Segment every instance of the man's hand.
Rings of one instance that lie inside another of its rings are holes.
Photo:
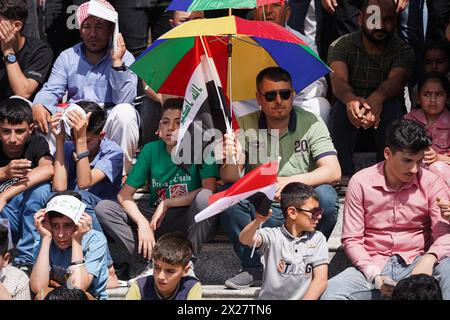
[[[111,56],[114,68],[115,67],[121,67],[123,62],[122,59],[126,51],[126,48],[125,43],[123,37],[121,33],[120,32],[117,38],[117,50],[114,51],[114,49],[111,50]]]
[[[431,276],[433,273],[434,264],[437,262],[437,257],[432,254],[426,254],[421,257],[414,268],[411,273],[411,275],[420,274],[426,274]]]
[[[390,277],[386,276],[379,275],[375,277],[375,287],[380,290],[381,293],[384,297],[391,298],[396,283]]]
[[[394,0],[394,1],[396,4],[396,13],[399,14],[401,12],[408,6],[409,0]]]
[[[338,5],[337,0],[321,0],[322,6],[326,11],[332,14],[335,12],[335,9]]]
[[[378,129],[381,114],[383,106],[383,100],[378,94],[374,93],[367,98],[367,104],[369,105],[369,109],[370,111],[368,116],[369,126],[373,125],[374,129]]]
[[[27,178],[27,174],[32,171],[31,166],[32,168],[32,163],[30,160],[26,159],[14,159],[16,160],[11,160],[7,166],[3,168],[5,177],[7,179],[18,178],[22,180]]]
[[[0,212],[2,212],[3,208],[6,206],[8,201],[1,195],[1,192],[0,194]]]
[[[424,164],[429,165],[430,165],[438,160],[438,155],[434,149],[430,147],[424,152],[424,158],[423,160]]]
[[[152,217],[150,224],[151,230],[155,230],[160,227],[161,224],[169,208],[167,200],[164,200],[159,203]]]
[[[277,189],[274,198],[275,201],[280,201],[281,196],[281,192],[284,188],[286,185],[290,183],[289,178],[290,177],[278,177],[277,180]],[[300,182],[302,181],[297,181]]]
[[[15,40],[16,32],[12,23],[8,20],[1,19],[0,24],[0,39],[1,49],[3,53],[3,55],[10,53],[14,54],[14,44]]]
[[[86,139],[86,136],[87,128],[91,114],[91,112],[88,113],[85,118],[81,113],[80,113],[76,110],[72,110],[68,112],[67,117],[69,125],[73,128],[73,131],[75,140],[82,139]]]
[[[450,201],[446,201],[442,199],[438,198],[437,201],[437,203],[440,209],[441,213],[443,219],[445,219],[450,222]]]
[[[347,112],[348,117],[350,121],[355,127],[359,129],[360,127],[367,128],[368,122],[366,116],[366,112],[367,114],[370,109],[370,108],[367,102],[364,98],[360,97],[356,97],[358,98],[350,101],[346,104]]]
[[[153,248],[155,244],[154,232],[153,231],[150,226],[149,222],[147,220],[143,220],[143,221],[138,223],[138,241],[139,239],[138,248],[138,253],[140,254],[142,253],[144,258],[149,259],[151,258]]]
[[[45,212],[45,209],[40,209],[42,210],[37,211],[34,216],[34,222],[36,229],[39,233],[42,239],[43,238],[52,238],[50,221],[49,220],[48,216]]]
[[[92,218],[87,213],[83,212],[76,226],[75,232],[73,233],[72,238],[79,243],[81,243],[82,237],[91,230],[92,230]]]
[[[224,160],[224,163],[229,164],[237,164],[241,156],[243,151],[241,146],[237,139],[237,134],[233,132],[229,134],[228,133],[224,135],[224,137],[222,147],[222,152],[216,152],[214,153],[218,155],[222,154],[222,159],[220,160]],[[219,143],[218,146],[220,147]]]
[[[51,120],[51,116],[48,110],[41,104],[34,104],[32,108],[33,117],[35,125],[37,126],[39,130],[45,134],[47,134],[49,129],[48,124]]]

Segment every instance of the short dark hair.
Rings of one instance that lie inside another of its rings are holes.
[[[386,1],[391,2],[391,3],[393,6],[395,12],[396,4],[394,0],[363,0],[361,4],[361,10],[364,14],[365,13],[368,6],[371,1],[376,1],[377,3],[381,3]]]
[[[9,98],[0,102],[0,122],[4,122],[6,120],[7,123],[14,125],[20,124],[25,121],[28,124],[32,124],[33,122],[32,110],[30,105],[22,98]]]
[[[152,256],[153,260],[160,260],[171,265],[180,265],[184,267],[187,266],[192,255],[193,250],[191,241],[184,235],[180,232],[174,232],[165,234],[158,239],[154,248]]]
[[[21,21],[24,27],[28,16],[27,4],[26,0],[0,0],[0,15],[9,20],[17,21]]]
[[[8,235],[8,228],[0,224],[0,256],[6,255],[4,254],[8,252],[8,242],[9,244]]]
[[[76,288],[70,289],[66,287],[62,286],[58,286],[60,287],[57,287],[51,291],[45,296],[44,300],[89,300],[86,294],[83,290]]]
[[[392,123],[389,127],[387,131],[386,146],[390,148],[393,153],[400,151],[409,152],[407,153],[415,154],[426,149],[431,146],[432,142],[432,138],[428,135],[426,130],[423,126],[413,120],[401,119]]]
[[[448,60],[450,60],[450,42],[444,39],[436,39],[434,40],[430,40],[426,42],[424,46],[422,59],[424,60],[426,53],[431,50],[439,50],[445,53],[445,56],[446,54]]]
[[[318,197],[314,189],[310,186],[303,183],[297,182],[293,182],[286,185],[281,192],[280,206],[284,216],[286,217],[287,211],[290,206],[298,207],[302,205],[308,199],[312,198],[318,201]]]
[[[48,198],[47,203],[49,203],[54,197],[63,195],[67,195],[72,196],[76,198],[81,201],[82,201],[82,197],[81,197],[80,193],[77,192],[72,190],[68,190],[60,192],[55,192]],[[61,213],[54,211],[50,211],[46,214],[48,214],[49,219],[64,217],[65,215]]]
[[[86,113],[86,114],[90,112],[92,113],[90,117],[86,132],[89,133],[98,135],[102,132],[106,122],[107,116],[106,111],[97,104],[98,103],[87,101],[80,101],[75,104],[80,106]]]
[[[170,110],[179,110],[181,111],[183,107],[184,99],[182,98],[170,98],[166,100],[165,100],[161,110],[161,116],[163,115],[165,111]]]
[[[442,293],[439,282],[435,277],[425,274],[416,274],[404,279],[399,281],[394,289],[392,296],[392,300],[443,300]]]
[[[439,81],[444,89],[447,93],[448,96],[450,93],[450,83],[446,75],[436,71],[432,71],[422,75],[418,83],[418,88],[419,92],[425,83],[429,80],[435,80]]]
[[[292,85],[292,80],[291,76],[288,71],[282,68],[278,67],[268,67],[259,72],[257,76],[256,81],[257,90],[259,91],[261,84],[265,78],[275,82],[283,81],[288,82]]]

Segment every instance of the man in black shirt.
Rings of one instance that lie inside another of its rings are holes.
[[[44,42],[34,38],[26,37],[21,33],[27,17],[27,5],[26,0],[0,0],[0,44],[3,57],[0,63],[0,100],[16,95],[32,100],[34,94],[45,81],[49,72],[52,62],[52,49]]]
[[[33,132],[33,121],[31,107],[23,98],[9,98],[0,103],[0,217],[9,219],[12,235],[18,254],[15,259],[15,264],[21,267],[23,271],[31,273],[31,266],[34,262],[33,252],[35,240],[39,239],[39,235],[34,226],[34,213],[44,207],[51,190],[50,181],[53,175],[53,166],[48,144],[44,137]]]

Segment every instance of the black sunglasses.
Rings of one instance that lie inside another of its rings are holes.
[[[278,93],[280,95],[281,99],[286,100],[287,100],[291,97],[292,91],[291,89],[280,89],[282,90],[277,90],[269,91],[264,94],[263,95],[260,91],[259,93],[264,97],[267,102],[271,102],[275,100]]]
[[[323,209],[323,208],[318,207],[311,210],[301,209],[302,208],[297,208],[293,206],[297,211],[299,211],[311,213],[311,219],[317,219],[319,216],[323,215],[324,210]]]

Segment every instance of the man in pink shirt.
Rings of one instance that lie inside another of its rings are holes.
[[[348,186],[344,208],[344,220],[342,242],[346,254],[354,266],[347,269],[330,280],[321,299],[376,299],[390,297],[396,282],[411,275],[422,273],[435,276],[439,280],[444,299],[450,299],[450,223],[442,218],[436,199],[450,199],[449,192],[440,178],[433,173],[421,168],[424,152],[431,144],[431,139],[421,125],[411,120],[399,120],[391,126],[387,134],[387,146],[384,151],[385,161],[360,171],[352,177]]]

